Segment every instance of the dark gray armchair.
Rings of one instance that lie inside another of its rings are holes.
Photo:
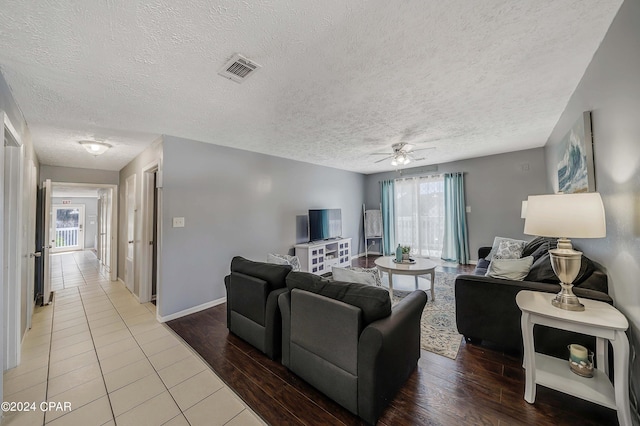
[[[287,278],[287,285],[291,291],[279,296],[279,303],[282,314],[283,336],[282,363],[300,377],[342,406],[371,424],[375,424],[380,415],[415,368],[420,355],[420,325],[421,315],[427,300],[427,294],[420,290],[413,292],[392,308],[387,290],[373,286],[324,280],[311,274],[292,272]]]
[[[224,278],[227,294],[227,328],[232,332],[264,353],[271,359],[275,359],[280,355],[281,345],[281,317],[278,305],[278,296],[287,291],[285,279],[292,269],[290,265],[278,265],[251,261],[237,256],[232,259],[230,275]]]

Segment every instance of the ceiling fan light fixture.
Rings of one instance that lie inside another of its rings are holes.
[[[79,141],[80,144],[91,154],[95,156],[100,155],[107,151],[108,149],[112,147],[111,145],[103,142],[91,141]]]
[[[391,165],[396,166],[398,165],[398,160],[397,162],[396,158],[393,158],[391,162]]]
[[[403,164],[406,165],[410,163],[410,159],[409,157],[405,157]]]

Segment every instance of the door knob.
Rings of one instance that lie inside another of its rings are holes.
[[[132,240],[128,241],[129,244],[133,244],[134,242],[134,240]]]
[[[41,257],[42,253],[40,252],[36,252],[34,253],[30,253],[29,256],[30,258]]]

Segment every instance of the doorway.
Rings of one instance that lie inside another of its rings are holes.
[[[135,278],[134,274],[135,260],[135,235],[136,225],[135,221],[136,217],[136,175],[134,174],[127,178],[125,183],[126,221],[127,248],[125,255],[125,264],[124,279],[126,287],[134,294]]]
[[[158,260],[161,244],[160,226],[161,220],[161,186],[159,168],[158,162],[154,162],[143,168],[142,179],[142,210],[143,250],[141,254],[140,277],[140,291],[139,298],[141,303],[157,300],[159,279],[158,268]]]
[[[85,205],[81,204],[54,204],[52,207],[53,216],[52,221],[54,235],[53,239],[54,243],[52,248],[52,252],[58,252],[79,250],[83,250],[85,246],[84,226],[85,220]]]

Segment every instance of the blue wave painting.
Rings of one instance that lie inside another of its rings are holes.
[[[589,167],[588,156],[591,155],[591,150],[586,147],[585,120],[581,118],[573,127],[569,133],[563,138],[559,145],[559,159],[557,167],[558,175],[559,191],[564,193],[589,192]],[[588,134],[590,140],[591,132],[589,128]],[[589,139],[588,143],[592,143]]]

